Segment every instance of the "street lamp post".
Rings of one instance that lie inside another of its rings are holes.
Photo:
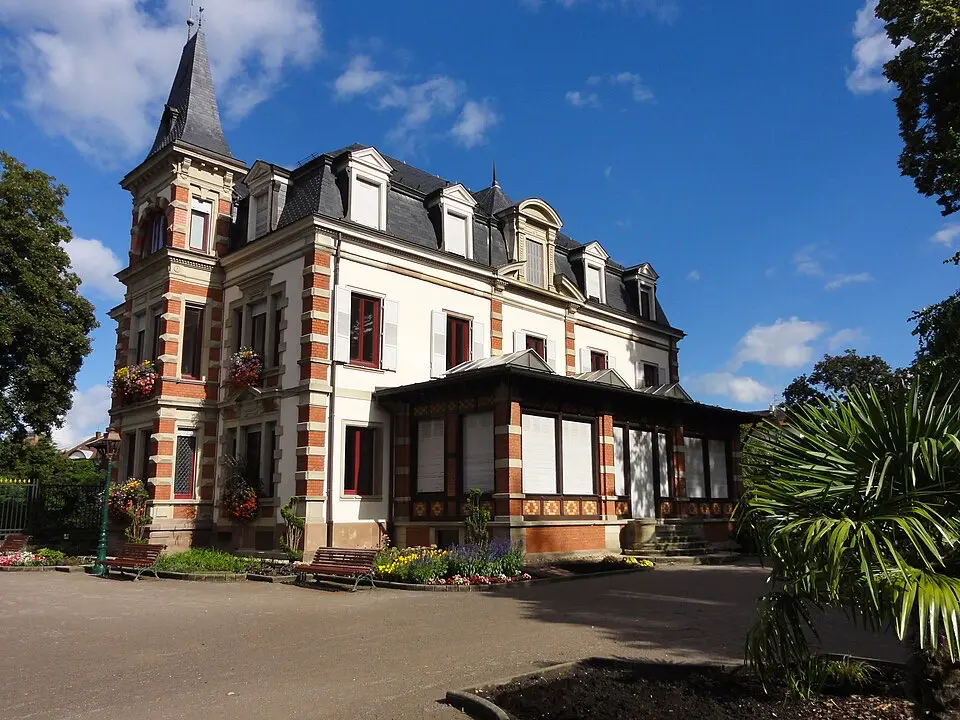
[[[117,456],[121,440],[119,433],[114,428],[108,428],[107,432],[89,445],[95,450],[98,458],[105,469],[105,475],[101,511],[97,557],[93,570],[93,575],[104,576],[106,572],[107,537],[109,521],[109,494],[113,467],[113,463]]]

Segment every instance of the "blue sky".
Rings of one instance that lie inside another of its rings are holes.
[[[250,164],[258,158],[290,166],[308,155],[355,142],[375,145],[385,152],[476,190],[488,185],[493,160],[503,189],[514,198],[541,196],[560,212],[567,233],[581,241],[598,240],[619,263],[651,262],[661,276],[657,292],[672,323],[689,333],[681,345],[681,382],[701,401],[738,407],[763,407],[822,354],[852,347],[902,366],[916,350],[907,319],[913,310],[946,297],[957,287],[957,268],[940,264],[960,243],[960,220],[942,219],[934,202],[920,197],[896,169],[900,145],[891,91],[879,73],[892,51],[872,13],[872,0],[823,0],[786,6],[761,0],[501,0],[496,3],[351,3],[302,0],[207,0],[204,23],[226,134],[235,154]],[[79,377],[76,404],[58,438],[63,443],[104,424],[115,335],[106,311],[121,300],[123,290],[112,277],[128,247],[131,199],[117,183],[147,152],[179,58],[189,0],[46,0],[34,3],[0,0],[0,147],[67,184],[71,191],[66,210],[77,239],[68,249],[103,322]]]

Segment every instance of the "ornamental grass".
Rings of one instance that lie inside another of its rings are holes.
[[[156,565],[157,570],[174,572],[189,573],[215,572],[232,573],[240,573],[247,572],[259,563],[256,559],[237,556],[227,552],[213,549],[195,548],[185,551],[161,556]]]

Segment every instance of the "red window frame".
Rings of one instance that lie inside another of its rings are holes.
[[[343,494],[354,496],[372,496],[376,494],[375,488],[376,438],[376,428],[355,426],[347,426],[345,434]],[[361,471],[364,467],[363,462],[363,455],[365,443],[369,450],[369,473],[364,477]]]
[[[544,338],[528,334],[525,341],[526,349],[532,349],[539,355],[542,360],[547,361],[546,354],[546,347]]]
[[[450,369],[470,360],[471,335],[470,320],[454,316],[447,315],[447,346],[446,369]]]
[[[351,299],[351,327],[350,350],[350,364],[376,368],[380,368],[380,348],[382,329],[382,300],[378,298],[353,293]],[[368,334],[362,326],[363,319],[367,314],[368,307],[372,316],[372,326]],[[356,343],[353,337],[353,328],[358,328]],[[364,359],[364,355],[369,355],[371,360]]]
[[[590,354],[591,370],[592,371],[604,370],[608,368],[607,359],[607,353],[600,351],[591,350]]]

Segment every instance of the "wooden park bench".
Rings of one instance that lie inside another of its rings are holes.
[[[360,581],[365,578],[375,587],[373,580],[373,566],[378,553],[378,549],[362,549],[322,547],[317,550],[311,563],[298,563],[295,567],[298,577],[298,581],[302,582],[309,573],[315,576],[322,575],[338,577],[355,578],[352,591],[356,590]]]
[[[116,557],[105,562],[105,576],[109,574],[110,569],[118,569],[122,575],[125,569],[136,572],[135,580],[139,578],[144,572],[152,572],[158,578],[155,566],[166,545],[156,544],[141,544],[125,543]]]
[[[23,551],[31,538],[27,535],[19,533],[12,533],[5,536],[2,542],[0,542],[0,554],[17,553]]]

